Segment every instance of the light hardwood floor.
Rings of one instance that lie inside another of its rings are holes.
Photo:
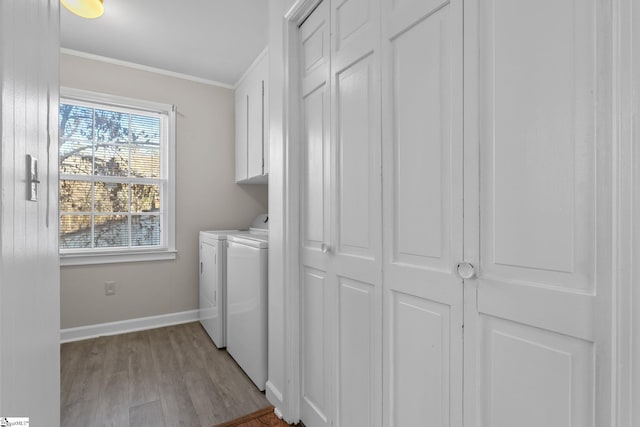
[[[180,325],[63,344],[61,350],[61,427],[143,426],[164,427],[194,426],[209,427],[247,414],[269,405],[264,395],[252,383],[226,351],[216,349],[201,325],[197,322]]]

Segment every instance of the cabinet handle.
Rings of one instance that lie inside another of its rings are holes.
[[[329,253],[331,252],[331,248],[329,244],[323,242],[320,247],[321,251],[324,253]]]
[[[200,274],[202,274],[203,268],[203,263],[201,260],[200,265]]]

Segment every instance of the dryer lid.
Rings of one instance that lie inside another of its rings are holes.
[[[229,241],[234,243],[239,244],[250,247],[260,249],[264,249],[268,248],[268,238],[255,235],[230,235],[228,238]]]
[[[268,214],[266,213],[262,213],[264,214],[259,214],[253,221],[250,228],[251,231],[266,232],[268,232]]]

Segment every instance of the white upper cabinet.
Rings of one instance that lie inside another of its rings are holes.
[[[267,49],[264,50],[248,70],[239,83],[235,92],[236,118],[236,183],[267,183],[268,163],[268,95],[267,89],[269,62]]]

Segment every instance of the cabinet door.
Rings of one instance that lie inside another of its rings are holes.
[[[236,172],[236,181],[241,181],[247,179],[248,175],[247,176],[248,134],[248,105],[249,107],[248,96],[245,83],[236,89],[235,99],[236,136],[236,150],[235,154]]]
[[[465,155],[469,153],[465,169],[465,257],[479,266],[478,278],[466,281],[465,340],[465,418],[467,427],[597,427],[611,425],[611,244],[612,168],[611,163],[610,84],[612,75],[609,48],[611,41],[610,1],[586,0],[480,0],[465,3],[465,107]]]
[[[260,64],[249,77],[248,86],[248,134],[247,139],[248,143],[247,154],[247,174],[248,178],[257,177],[263,175],[263,107],[264,103],[263,94],[263,87],[264,81],[261,75],[262,67]]]
[[[384,313],[385,427],[419,426],[462,427],[463,310],[463,283],[454,271],[463,254],[462,71],[462,1],[409,1],[383,0],[383,99],[384,265]]]
[[[269,171],[270,151],[269,153],[270,139],[270,103],[269,99],[270,63],[270,55],[267,54],[264,60],[265,64],[263,70],[263,144],[263,174],[268,175]]]

